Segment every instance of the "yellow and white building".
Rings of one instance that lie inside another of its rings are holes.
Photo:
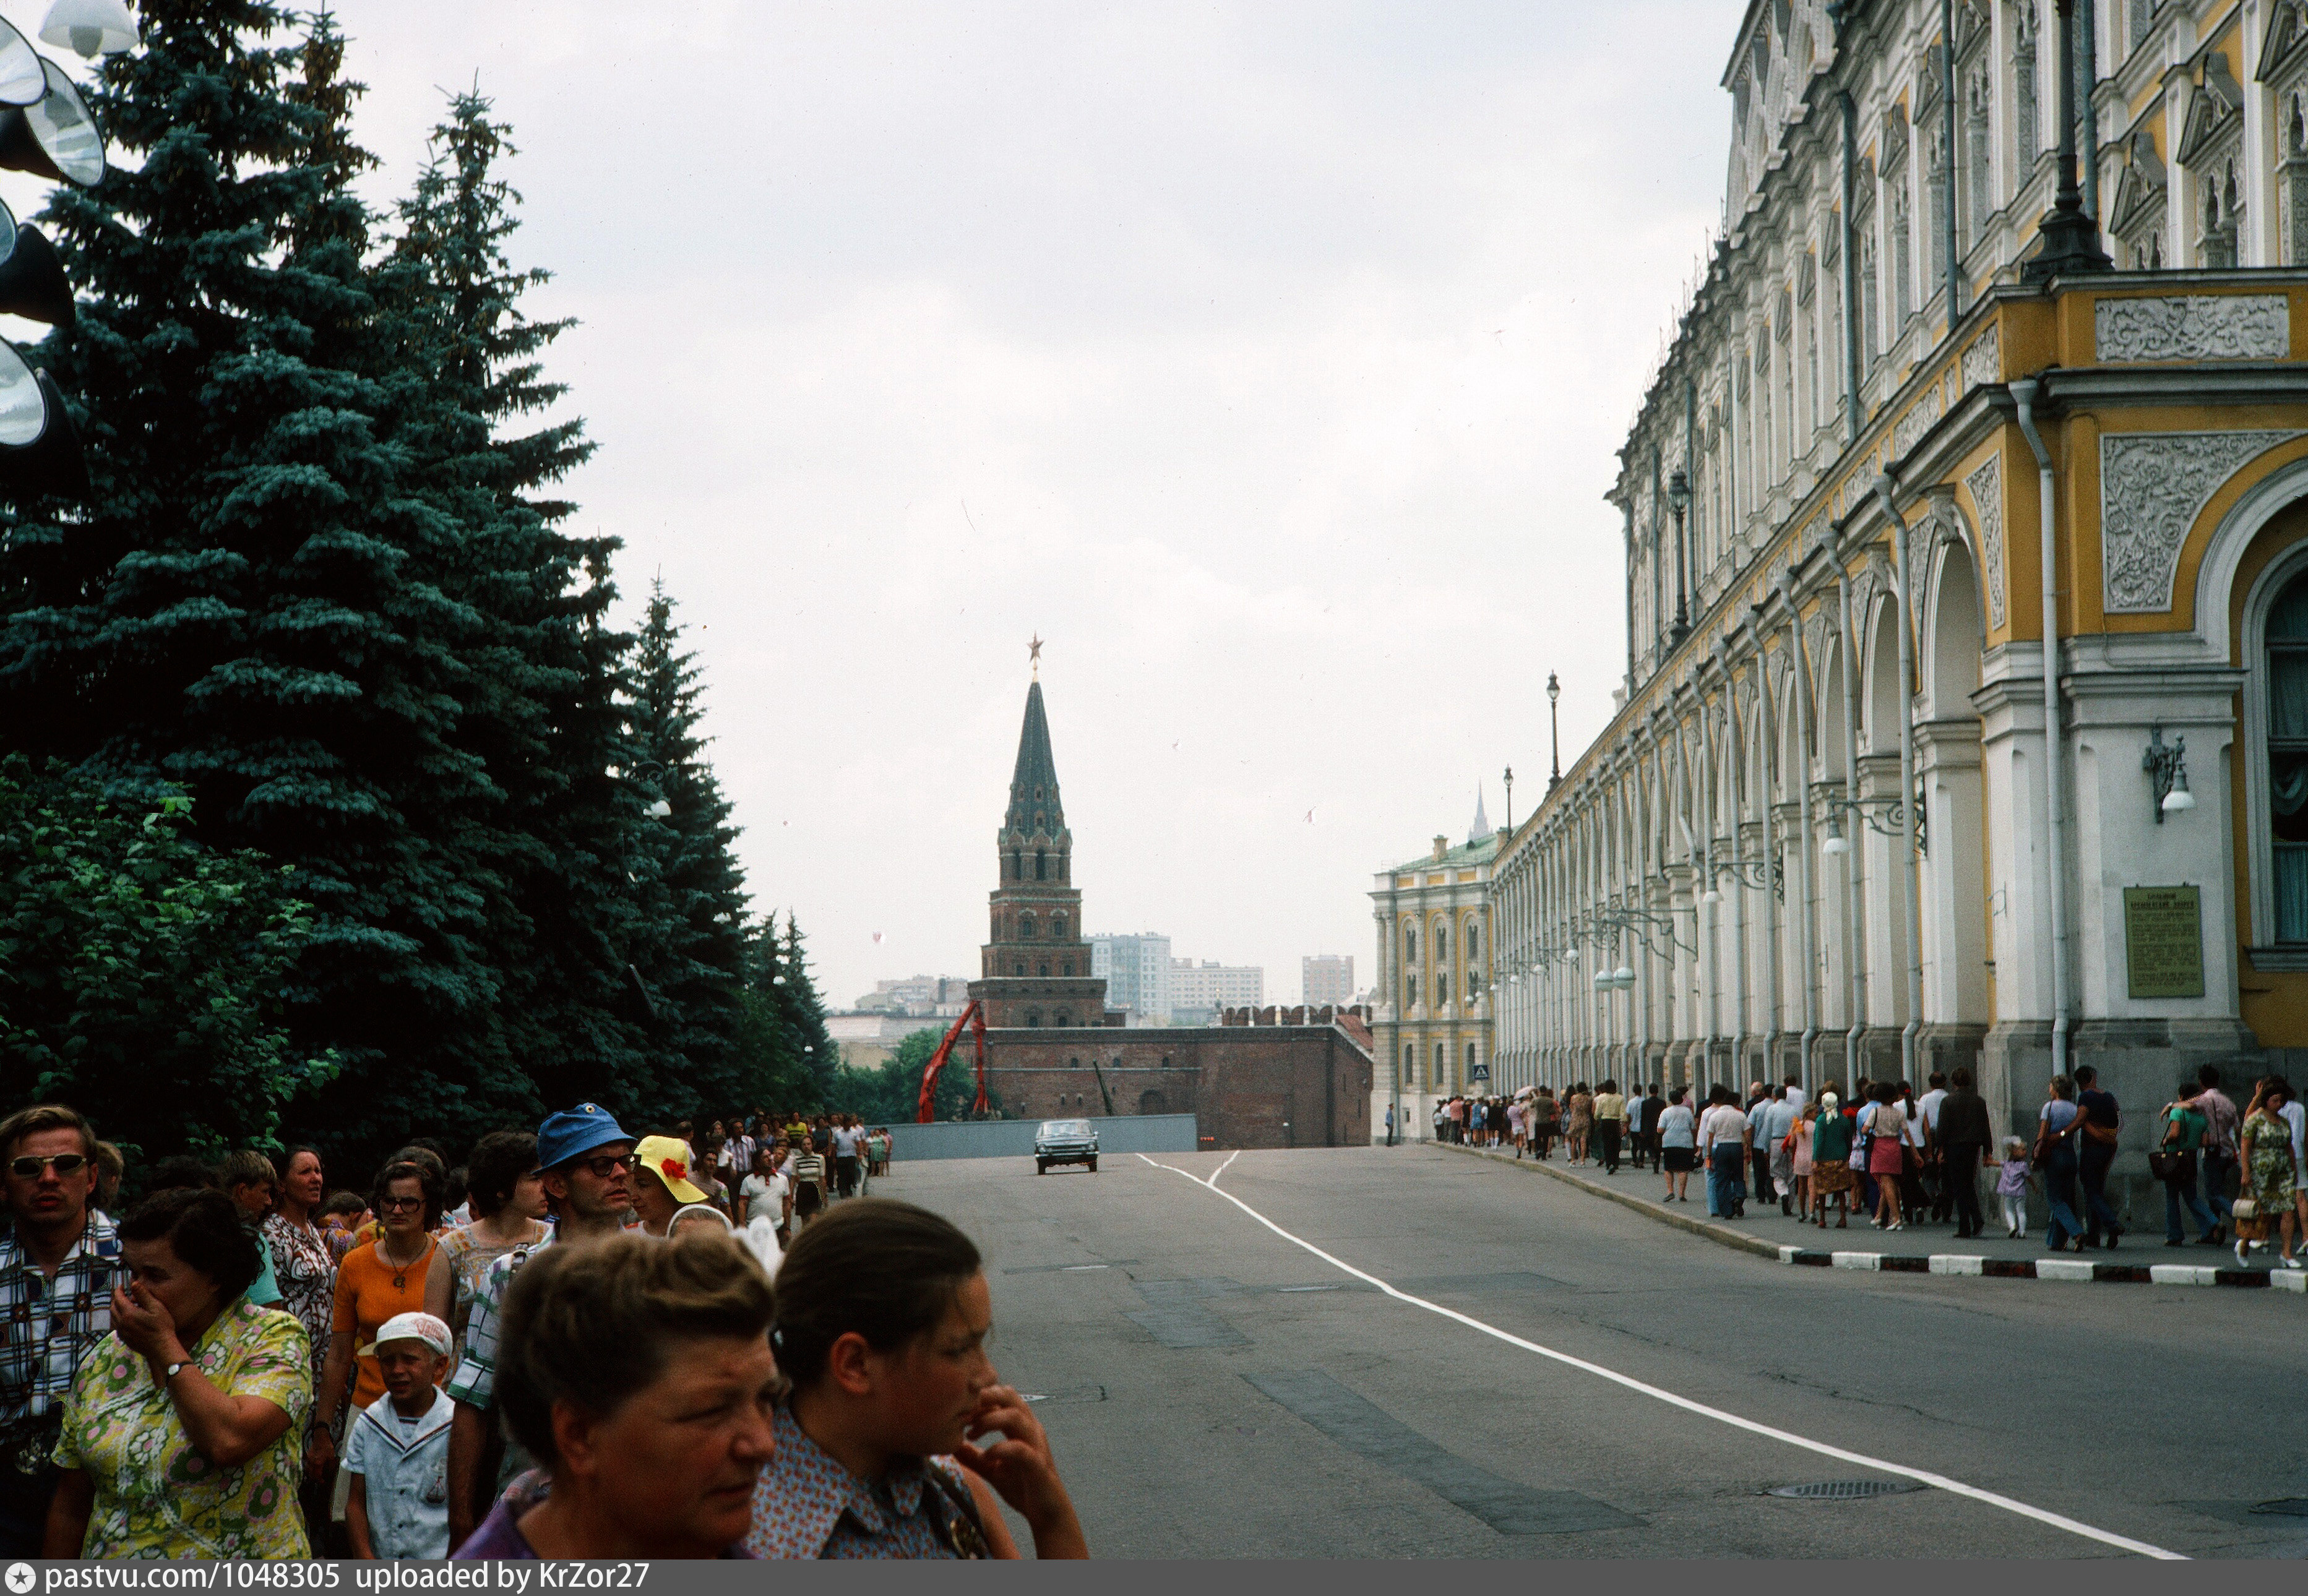
[[[2135,1111],[2167,1100],[2183,1070],[2213,1062],[2233,1081],[2308,1046],[2308,6],[2300,0],[2072,0],[2079,179],[2061,201],[2061,0],[1953,0],[1951,39],[1939,0],[1757,0],[1746,8],[1723,81],[1735,107],[1723,237],[1620,453],[1630,652],[1621,711],[1499,852],[1491,888],[1501,946],[1497,1045],[1503,1081],[1881,1077],[1970,1063],[2001,1118],[2029,1122],[2054,1069],[2089,1061]]]
[[[1377,957],[1372,1024],[1375,1062],[1371,1123],[1374,1139],[1383,1140],[1386,1109],[1395,1107],[1398,1136],[1409,1139],[1432,1134],[1432,1107],[1453,1094],[1492,1085],[1494,976],[1490,883],[1499,840],[1479,802],[1466,844],[1453,847],[1447,837],[1436,835],[1426,855],[1377,873],[1372,894]]]

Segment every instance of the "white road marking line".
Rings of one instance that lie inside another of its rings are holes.
[[[1551,1349],[1452,1309],[1404,1291],[1288,1231],[1229,1192],[1180,1168],[1160,1163],[1139,1154],[1150,1166],[1169,1171],[1209,1188],[1279,1236],[1392,1298],[1456,1322],[1511,1345],[1593,1375],[1701,1417],[1843,1462],[1900,1476],[1983,1503],[2108,1546],[2160,1560],[2189,1560],[2185,1555],[2133,1540],[1953,1479],[1838,1447],[1714,1408],[1568,1353]]]
[[[1241,1155],[1238,1148],[1210,1176],[1205,1183],[1216,1191],[1218,1179],[1224,1174],[1232,1163]]]

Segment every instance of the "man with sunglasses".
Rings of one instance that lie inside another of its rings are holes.
[[[110,1331],[110,1305],[121,1250],[113,1222],[90,1208],[98,1176],[94,1132],[78,1112],[62,1105],[39,1104],[20,1111],[0,1122],[0,1157],[4,1157],[9,1231],[0,1240],[0,1557],[39,1557],[48,1509],[59,1476],[51,1458],[65,1401],[82,1358]]]
[[[590,1103],[550,1115],[538,1129],[538,1163],[555,1230],[545,1241],[515,1248],[489,1266],[473,1301],[461,1360],[444,1390],[457,1403],[447,1457],[451,1549],[469,1537],[491,1504],[500,1480],[530,1465],[526,1456],[490,1462],[497,1428],[493,1410],[501,1309],[505,1290],[521,1265],[542,1247],[583,1245],[620,1234],[632,1207],[634,1140],[606,1110]]]

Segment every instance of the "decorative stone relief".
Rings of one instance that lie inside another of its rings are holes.
[[[1971,498],[1980,536],[1990,631],[2004,627],[2006,614],[2005,554],[2000,456],[1991,455],[1985,462],[1963,480]]]
[[[2246,461],[2300,433],[2281,431],[2103,434],[2101,438],[2101,526],[2105,610],[2113,613],[2151,613],[2170,611],[2178,553],[2190,528],[2217,490]]]
[[[2239,296],[2183,296],[2098,299],[2094,306],[2097,356],[2102,363],[2220,359],[2280,359],[2289,356],[2288,301],[2283,294]]]
[[[1903,457],[1911,450],[1915,443],[1940,417],[1942,411],[1943,397],[1940,388],[1935,386],[1925,390],[1916,404],[1899,420],[1894,429],[1891,450],[1894,457]]]
[[[1966,349],[1961,359],[1962,382],[1966,389],[1996,382],[2000,375],[2000,330],[1998,324],[1991,323],[1983,334]]]

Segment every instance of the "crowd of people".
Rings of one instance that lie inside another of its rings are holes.
[[[2124,1124],[2123,1107],[2087,1065],[2051,1080],[2030,1136],[1994,1137],[1994,1119],[1968,1068],[1932,1074],[1921,1093],[1908,1081],[1834,1083],[1811,1094],[1794,1074],[1777,1085],[1752,1082],[1744,1095],[1719,1083],[1700,1094],[1658,1083],[1623,1093],[1615,1081],[1528,1089],[1513,1096],[1452,1097],[1434,1109],[1436,1139],[1549,1160],[1558,1141],[1569,1163],[1618,1174],[1623,1157],[1663,1177],[1663,1202],[1689,1202],[1690,1175],[1701,1171],[1709,1216],[1744,1219],[1751,1198],[1816,1228],[1847,1229],[1855,1214],[1886,1231],[1952,1221],[1958,1240],[1985,1234],[1981,1184],[1989,1185],[2007,1238],[2029,1233],[2031,1204],[2041,1203],[2046,1247],[2055,1251],[2114,1247],[2127,1231],[2106,1189]],[[2256,1079],[2243,1109],[2223,1091],[2219,1068],[2206,1065],[2157,1111],[2150,1128],[2150,1175],[2165,1188],[2165,1245],[2190,1246],[2184,1220],[2194,1223],[2193,1244],[2233,1249],[2239,1266],[2272,1243],[2278,1267],[2302,1268],[2295,1244],[2308,1231],[2308,1112],[2282,1076]]]
[[[309,1146],[134,1169],[72,1107],[45,1103],[0,1120],[9,1221],[0,1253],[0,1556],[71,1558],[959,1557],[1019,1556],[1001,1506],[1022,1517],[1039,1557],[1087,1556],[1081,1531],[1038,1422],[986,1356],[993,1300],[976,1247],[946,1219],[866,1190],[890,1165],[891,1137],[847,1117],[757,1113],[635,1137],[590,1103],[479,1139],[455,1165],[437,1141],[418,1137],[382,1163],[362,1193],[332,1187],[324,1158]]]

